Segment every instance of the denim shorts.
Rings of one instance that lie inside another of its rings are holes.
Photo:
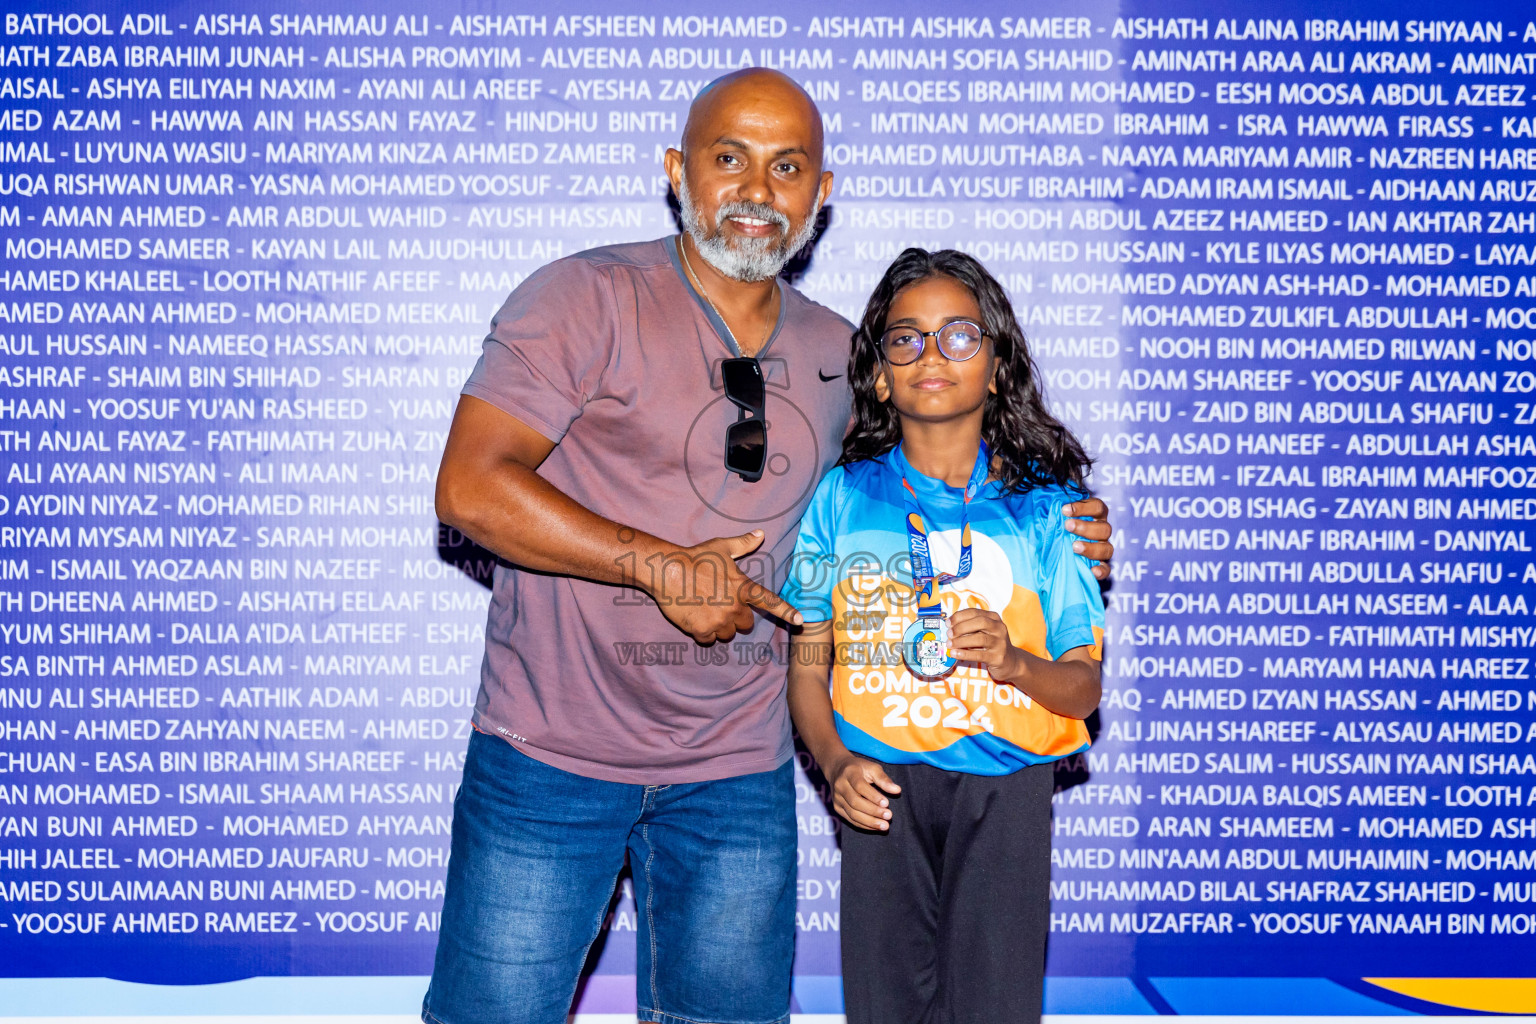
[[[565,1024],[585,958],[600,929],[627,853],[632,870],[637,910],[637,1001],[639,1021],[674,1024],[778,1024],[788,1021],[793,953],[797,840],[792,762],[772,771],[699,783],[647,786],[590,779],[549,766],[516,750],[506,740],[476,732],[472,736],[454,814],[450,864],[435,963],[421,1018],[429,1024]]]

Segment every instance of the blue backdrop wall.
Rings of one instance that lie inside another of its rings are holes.
[[[1058,1012],[1357,1013],[1536,1010],[1526,974],[1536,949],[1536,694],[1530,521],[1536,517],[1536,21],[1516,2],[999,3],[785,2],[758,16],[711,5],[436,3],[18,4],[12,0],[0,36],[0,974],[1,1012],[101,1012],[117,1008],[410,1010],[433,951],[451,808],[478,671],[491,558],[434,520],[431,485],[454,402],[493,310],[530,271],[561,254],[673,232],[660,160],[702,84],[737,66],[777,66],[802,81],[821,106],[836,185],[825,230],[795,284],[853,318],[888,260],[908,244],[962,248],[985,260],[1011,290],[1057,408],[1099,460],[1094,486],[1113,505],[1118,555],[1095,746],[1059,770],[1048,1009]],[[798,1011],[839,1012],[837,831],[812,772],[802,774]],[[622,890],[581,1005],[591,1012],[633,1008],[634,911]]]

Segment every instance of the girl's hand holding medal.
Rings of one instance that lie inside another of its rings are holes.
[[[958,660],[980,664],[998,681],[1014,681],[1026,675],[1025,652],[1012,645],[1007,625],[996,612],[974,608],[963,608],[949,617],[950,642],[948,651]]]

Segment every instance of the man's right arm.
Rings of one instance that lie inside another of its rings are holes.
[[[451,426],[437,480],[436,507],[439,519],[495,554],[526,568],[613,584],[637,586],[654,598],[669,621],[701,643],[732,639],[737,631],[752,628],[751,604],[793,623],[799,616],[775,595],[740,574],[734,562],[761,543],[760,531],[738,537],[718,538],[687,549],[593,513],[545,480],[536,470],[556,444],[516,418],[485,401],[464,394]],[[685,604],[667,597],[723,591],[735,597],[728,602]],[[706,585],[690,575],[723,570],[729,578]]]
[[[448,436],[436,486],[436,508],[439,519],[499,556],[530,569],[582,577],[606,583],[635,583],[621,578],[625,553],[645,556],[662,549],[659,539],[630,530],[585,509],[535,472],[556,444],[519,420],[483,400],[467,395],[461,398]],[[632,543],[622,544],[619,537],[634,535]]]

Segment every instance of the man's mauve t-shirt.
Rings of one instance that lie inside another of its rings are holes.
[[[758,552],[738,564],[775,593],[783,582],[801,517],[819,479],[836,460],[851,408],[846,372],[851,327],[844,319],[781,283],[780,321],[758,355],[765,377],[768,462],[761,481],[747,483],[724,467],[724,435],[739,413],[722,391],[720,362],[733,356],[728,330],[683,275],[675,238],[587,250],[539,269],[516,289],[500,310],[463,394],[491,403],[558,444],[537,472],[575,501],[601,516],[685,546],[761,528],[766,536]],[[717,779],[775,769],[791,755],[782,629],[761,616],[732,642],[701,648],[672,625],[640,590],[503,566],[496,570],[475,724],[539,760],[580,775],[625,783],[666,784]],[[652,566],[632,563],[625,568],[648,580]]]

